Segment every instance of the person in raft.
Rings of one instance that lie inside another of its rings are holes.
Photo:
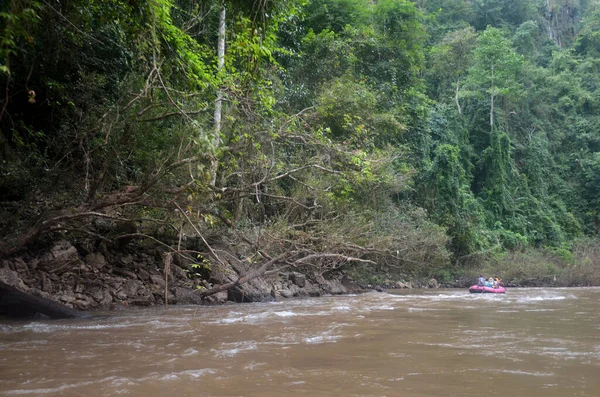
[[[490,276],[490,279],[486,279],[484,282],[484,286],[487,287],[492,288],[492,279]]]
[[[480,275],[478,279],[478,284],[476,285],[480,286],[484,286],[485,284],[486,279],[481,275]]]
[[[499,286],[503,286],[502,280],[498,277],[495,277],[495,281],[498,287]]]

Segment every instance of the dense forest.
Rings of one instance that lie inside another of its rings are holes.
[[[116,248],[132,243],[163,248],[166,260],[187,260],[191,277],[208,278],[230,254],[249,265],[256,275],[282,267],[318,269],[322,273],[341,271],[357,280],[372,283],[433,277],[447,283],[486,270],[514,280],[558,280],[565,285],[600,285],[600,75],[600,3],[596,0],[295,0],[7,0],[0,7],[0,260],[44,249],[60,238],[73,241],[79,251],[93,251],[103,244]]]

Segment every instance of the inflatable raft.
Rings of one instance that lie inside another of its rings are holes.
[[[472,293],[505,293],[506,291],[505,287],[500,286],[496,288],[489,287],[476,285],[474,285],[469,288],[469,292]]]

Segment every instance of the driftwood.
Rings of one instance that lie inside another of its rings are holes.
[[[27,317],[33,317],[40,314],[54,319],[63,318],[90,318],[91,316],[85,313],[72,309],[61,304],[41,297],[31,295],[21,291],[4,283],[0,282],[0,315],[22,318]]]

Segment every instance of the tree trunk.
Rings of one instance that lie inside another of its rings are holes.
[[[494,65],[492,62],[491,69],[491,95],[490,116],[490,124],[491,130],[493,130],[494,116],[494,69]]]
[[[460,78],[457,77],[456,86],[455,97],[455,101],[458,111],[459,115],[462,115],[462,111],[459,100],[459,94]]]
[[[85,313],[72,309],[53,301],[36,296],[31,295],[21,291],[4,283],[0,282],[0,315],[7,315],[11,317],[16,317],[20,318],[27,317],[32,317],[37,314],[41,314],[54,319],[61,318],[90,318],[91,316]]]
[[[231,288],[237,286],[241,285],[247,282],[259,277],[268,271],[271,266],[277,263],[285,262],[286,259],[293,255],[289,252],[281,255],[275,258],[268,260],[258,269],[250,273],[243,277],[241,277],[234,281],[221,285],[216,286],[210,289],[204,291],[200,293],[202,299],[215,294],[219,292],[226,291]]]
[[[224,67],[225,57],[225,45],[226,23],[226,11],[225,4],[221,2],[221,9],[219,19],[218,42],[217,54],[218,62],[218,71],[221,72]],[[221,142],[220,136],[221,132],[222,108],[223,94],[221,89],[217,89],[217,96],[215,101],[214,118],[214,129],[213,150],[216,150],[220,146]],[[210,178],[210,185],[215,186],[218,167],[218,159],[214,155],[211,161]]]

